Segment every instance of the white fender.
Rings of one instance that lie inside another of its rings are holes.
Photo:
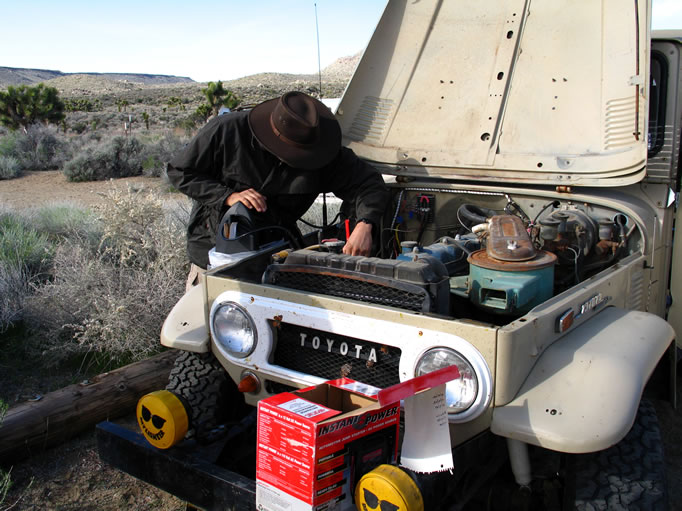
[[[161,345],[171,348],[194,352],[208,352],[210,348],[209,333],[206,321],[205,290],[205,285],[198,285],[191,288],[179,301],[173,308],[164,323],[161,332]]]
[[[515,398],[508,404],[494,409],[491,430],[494,434],[562,452],[583,453],[602,450],[619,442],[627,433],[633,424],[644,387],[659,360],[675,337],[672,327],[663,319],[652,314],[609,307],[550,346],[540,357]]]

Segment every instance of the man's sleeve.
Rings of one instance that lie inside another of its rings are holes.
[[[366,219],[378,227],[389,199],[389,192],[381,176],[371,165],[361,160],[350,149],[343,147],[333,163],[333,167],[329,173],[330,181],[330,191],[343,200],[351,202],[355,205],[357,219]]]
[[[220,123],[220,118],[215,118],[204,127],[189,143],[182,152],[173,158],[167,167],[168,178],[172,185],[191,198],[207,206],[220,206],[233,191],[222,180],[222,159],[217,153],[224,149],[224,123]]]

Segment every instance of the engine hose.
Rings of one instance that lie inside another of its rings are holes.
[[[556,208],[560,207],[561,203],[557,200],[555,200],[544,205],[540,210],[533,220],[532,225],[538,224],[537,223],[538,218],[542,215],[542,213],[545,211],[550,207]]]
[[[487,223],[482,223],[480,224],[475,225],[471,228],[471,232],[478,235],[479,233],[483,232],[487,232],[489,228],[489,224]]]
[[[472,225],[482,224],[487,222],[487,219],[497,214],[495,210],[480,207],[470,204],[463,204],[458,208],[457,215],[461,222],[462,218],[470,221],[470,226],[464,226],[468,228]]]

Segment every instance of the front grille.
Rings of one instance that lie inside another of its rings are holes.
[[[367,278],[359,278],[341,274],[331,274],[295,271],[289,271],[285,266],[270,273],[268,283],[297,290],[356,300],[368,303],[395,307],[417,312],[429,311],[431,307],[430,295],[424,289],[414,285],[393,281],[388,285],[375,281],[371,281]]]
[[[275,330],[276,346],[273,356],[272,363],[282,367],[330,380],[345,377],[381,388],[386,388],[399,382],[399,366],[401,349],[393,347],[285,323],[280,323]]]

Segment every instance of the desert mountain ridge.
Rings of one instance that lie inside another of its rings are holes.
[[[0,87],[5,88],[9,85],[32,85],[62,77],[77,76],[81,75],[105,78],[110,80],[119,81],[126,81],[148,85],[154,85],[182,83],[191,83],[195,82],[191,78],[168,75],[145,74],[131,73],[93,73],[89,72],[77,73],[66,73],[59,71],[38,69],[22,68],[0,67]]]
[[[105,81],[142,86],[155,86],[193,84],[199,83],[188,77],[169,75],[130,73],[96,73],[92,72],[74,73],[66,73],[55,70],[4,67],[0,66],[0,89],[5,89],[11,85],[33,85],[44,82],[61,89],[66,84],[73,80],[78,82],[91,81],[101,82]],[[353,56],[341,57],[322,70],[322,80],[326,82],[335,81],[348,81],[360,58],[360,53]],[[271,82],[283,79],[287,81],[314,81],[319,79],[317,74],[303,74],[269,73],[265,72],[232,80],[222,80],[226,83],[254,84]],[[216,81],[221,78],[216,77]]]

